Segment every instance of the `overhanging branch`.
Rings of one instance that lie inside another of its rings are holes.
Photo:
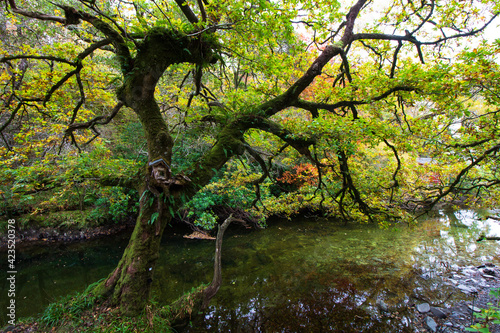
[[[14,0],[7,0],[9,5],[11,9],[14,13],[19,14],[26,17],[34,18],[40,20],[58,22],[58,23],[67,24],[67,22],[66,18],[57,16],[49,15],[44,14],[39,12],[34,12],[21,9],[17,8],[16,4]]]
[[[24,16],[41,20],[46,20],[61,23],[65,25],[74,24],[79,24],[81,20],[89,22],[91,24],[108,38],[116,49],[117,59],[121,63],[122,71],[125,74],[129,72],[132,68],[132,57],[129,49],[122,34],[107,23],[100,19],[90,14],[65,5],[56,5],[65,11],[65,17],[61,17],[48,15],[38,12],[32,12],[17,8],[15,0],[6,0],[13,12]]]
[[[91,142],[93,140],[100,134],[95,127],[97,125],[105,125],[109,123],[118,113],[121,108],[124,104],[121,100],[113,109],[111,113],[107,116],[98,116],[86,122],[78,123],[71,123],[65,131],[65,136],[72,136],[74,131],[82,129],[90,129],[94,131],[95,135],[92,139],[90,139],[87,143]]]
[[[484,160],[491,154],[498,152],[500,149],[500,143],[483,152],[478,158],[474,160],[467,166],[460,171],[452,183],[448,187],[447,189],[439,193],[435,198],[428,206],[429,210],[433,207],[444,197],[450,193],[457,188],[458,184],[461,182],[463,177],[474,167],[479,164]]]
[[[416,88],[408,86],[396,86],[379,95],[365,100],[349,101],[340,101],[336,103],[331,104],[327,103],[317,103],[309,101],[298,99],[290,106],[298,107],[313,112],[313,110],[322,109],[334,113],[338,115],[343,115],[346,113],[340,114],[334,111],[338,109],[344,107],[353,107],[359,105],[369,104],[384,99],[393,93],[399,91],[415,91]]]

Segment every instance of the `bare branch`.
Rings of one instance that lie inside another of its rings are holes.
[[[118,113],[121,108],[124,104],[121,100],[113,109],[110,115],[106,116],[98,116],[86,122],[80,123],[71,123],[65,131],[66,136],[72,135],[74,131],[81,129],[92,129],[98,133],[95,128],[96,125],[104,125],[109,123]]]
[[[70,61],[66,59],[53,56],[49,56],[41,55],[40,56],[34,55],[19,55],[15,56],[8,56],[0,58],[0,63],[6,63],[12,60],[26,59],[47,60],[59,62],[68,64],[72,66],[76,66],[78,65],[74,62]]]
[[[18,103],[18,104],[11,114],[10,116],[0,128],[0,133],[12,122],[19,111],[23,105],[22,103]]]
[[[16,5],[14,0],[7,0],[10,7],[14,13],[19,14],[26,17],[34,18],[39,20],[52,21],[64,24],[68,24],[66,18],[62,17],[43,14],[43,13],[27,11],[22,9],[18,9]]]
[[[390,78],[394,78],[396,68],[397,64],[398,54],[402,46],[402,42],[400,41],[398,41],[398,45],[395,50],[394,52],[392,65],[391,67]]]
[[[378,96],[369,99],[357,101],[342,101],[335,103],[331,104],[325,103],[317,103],[303,100],[299,99],[295,101],[292,105],[293,106],[305,109],[310,111],[320,109],[326,110],[340,115],[341,114],[336,113],[335,110],[343,107],[352,107],[357,105],[361,105],[368,104],[374,102],[379,101],[387,97],[391,94],[398,91],[415,91],[417,88],[406,86],[397,86],[392,88]]]
[[[387,139],[384,138],[383,141],[393,152],[394,155],[397,161],[397,166],[392,176],[393,182],[394,183],[390,186],[391,192],[390,202],[392,202],[394,189],[395,188],[399,187],[399,183],[397,179],[397,176],[401,168],[401,161],[399,157],[398,153],[394,145],[390,144]]]
[[[471,163],[460,171],[453,182],[447,186],[448,188],[444,191],[440,192],[440,194],[436,196],[434,200],[428,205],[428,209],[430,209],[436,205],[441,199],[447,195],[452,191],[457,188],[457,186],[461,181],[464,176],[474,167],[479,164],[484,160],[491,154],[498,152],[500,149],[500,143],[483,152],[479,157],[471,161]]]
[[[407,41],[412,43],[416,45],[420,60],[423,61],[423,58],[421,50],[421,45],[436,45],[448,40],[471,36],[477,35],[479,33],[485,30],[491,23],[500,13],[497,13],[492,16],[492,18],[481,27],[477,29],[474,29],[468,32],[459,33],[454,35],[449,36],[445,36],[436,40],[432,41],[423,42],[416,39],[413,35],[413,33],[406,31],[405,35],[399,35],[376,33],[361,33],[353,34],[350,40],[350,42],[358,40],[379,40],[402,41]]]
[[[257,202],[261,200],[260,189],[260,185],[268,176],[269,178],[269,172],[265,163],[265,162],[257,151],[252,148],[247,144],[246,143],[245,147],[248,152],[259,164],[260,165],[263,172],[261,176],[262,177],[260,177],[251,183],[255,186],[256,192],[256,197],[253,201],[251,206],[256,207]]]

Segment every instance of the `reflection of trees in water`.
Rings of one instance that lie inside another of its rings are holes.
[[[343,332],[413,332],[406,326],[411,321],[406,312],[406,295],[412,291],[414,276],[397,277],[385,273],[391,264],[378,262],[374,265],[359,265],[352,261],[343,261],[335,263],[336,267],[323,267],[319,269],[300,270],[301,276],[300,281],[289,279],[281,274],[271,275],[263,281],[255,281],[244,288],[239,283],[230,291],[218,295],[216,302],[187,332]],[[399,319],[387,317],[377,309],[377,299],[382,299],[391,307],[391,313],[397,310],[401,315]],[[383,277],[374,277],[377,270]],[[339,270],[349,274],[341,276]],[[249,293],[249,288],[254,291]]]
[[[382,230],[366,226],[343,228],[320,222],[298,221],[290,226],[285,224],[240,238],[228,238],[223,253],[223,287],[212,304],[218,304],[208,310],[206,320],[197,327],[229,328],[233,332],[255,332],[251,328],[266,324],[269,331],[280,325],[280,312],[288,313],[289,321],[299,325],[304,322],[317,320],[318,329],[326,325],[321,316],[329,320],[337,320],[333,314],[321,314],[323,306],[350,318],[357,315],[365,316],[376,307],[375,302],[380,298],[392,308],[407,296],[442,300],[448,296],[446,287],[439,289],[432,279],[427,280],[426,272],[446,272],[465,255],[467,260],[487,251],[478,249],[469,255],[467,246],[475,245],[474,233],[478,231],[463,224],[458,214],[438,212],[436,216],[428,218],[413,229]],[[123,249],[112,248],[117,242],[111,238],[96,246],[85,243],[75,246],[51,248],[30,258],[23,258],[23,263],[19,265],[18,284],[19,313],[30,307],[28,315],[34,315],[60,296],[79,290],[105,276],[118,260]],[[180,240],[170,240],[164,248],[154,279],[155,293],[160,301],[174,298],[164,290],[176,290],[179,294],[188,291],[193,285],[210,281],[212,270],[212,243]],[[365,327],[360,318],[357,328],[368,332],[376,328]],[[347,290],[350,299],[342,300],[340,290]],[[326,303],[316,309],[313,300]],[[342,277],[352,285],[340,285]],[[349,309],[349,304],[360,304],[357,309]],[[297,318],[292,318],[295,311],[302,311]],[[3,312],[5,301],[3,296],[0,300]],[[4,286],[4,294],[6,281],[3,277],[0,287]],[[168,272],[165,267],[179,268]],[[495,246],[491,243],[477,246]],[[500,253],[498,249],[489,254]],[[297,228],[303,229],[298,235]],[[346,332],[354,331],[347,327]],[[352,292],[352,286],[358,291]]]
[[[357,290],[355,286],[346,279],[338,279],[333,286],[322,290],[303,291],[278,297],[270,295],[259,294],[252,298],[245,304],[230,309],[223,307],[212,306],[205,314],[203,322],[196,322],[187,331],[192,332],[346,332],[414,332],[407,325],[408,321],[379,314],[369,306],[364,304],[367,298],[367,294]],[[400,311],[400,316],[406,316]]]
[[[53,301],[53,300],[47,292],[46,290],[45,277],[46,277],[52,281],[51,285],[55,284],[54,283],[54,282],[48,275],[45,271],[46,270],[39,270],[34,274],[36,274],[38,283],[38,289],[41,301],[44,302],[48,302]]]
[[[498,252],[494,243],[477,243],[476,241],[485,231],[485,226],[481,218],[482,216],[480,212],[465,210],[458,211],[445,211],[435,212],[435,216],[429,216],[425,221],[421,222],[422,226],[427,232],[429,237],[423,238],[419,245],[415,248],[416,255],[414,257],[416,266],[425,270],[430,275],[443,274],[460,266],[470,264],[470,261],[474,259],[477,261],[492,259]]]
[[[32,316],[42,311],[47,305],[61,297],[76,291],[81,291],[88,285],[104,277],[110,266],[114,265],[117,260],[116,255],[111,251],[106,251],[105,247],[94,248],[81,246],[76,249],[67,246],[60,246],[55,248],[34,249],[35,253],[30,256],[22,252],[18,253],[20,259],[17,264],[16,285],[16,312],[18,318],[25,316]],[[2,317],[0,325],[4,324],[6,318],[3,314],[9,300],[2,296],[0,301]],[[2,278],[0,285],[3,289],[1,294],[7,296],[6,279]]]

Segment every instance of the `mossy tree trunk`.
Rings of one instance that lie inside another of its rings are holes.
[[[182,203],[179,198],[187,200],[212,177],[208,175],[196,178],[203,183],[190,184],[187,177],[181,178],[183,185],[168,172],[166,181],[155,178],[150,167],[146,167],[142,176],[140,190],[141,199],[140,210],[132,236],[117,267],[94,291],[108,298],[112,304],[119,307],[121,312],[128,315],[136,315],[143,309],[149,297],[150,289],[163,231],[171,219],[171,213],[177,210]],[[165,29],[156,28],[151,30],[144,40],[133,62],[133,67],[125,76],[125,80],[118,97],[125,105],[133,109],[142,124],[146,136],[149,162],[161,159],[169,165],[171,165],[173,141],[154,96],[157,82],[169,65],[184,62],[203,64],[212,61],[210,48],[199,38],[190,38]]]
[[[267,119],[273,115],[296,102],[299,95],[314,79],[321,72],[321,68],[334,56],[340,52],[337,47],[328,47],[303,76],[281,95],[255,107],[251,115],[241,117],[223,127],[214,146],[187,171],[185,175],[168,175],[168,182],[160,182],[154,178],[149,168],[143,174],[141,194],[147,191],[153,196],[151,205],[149,200],[141,200],[140,213],[130,242],[116,269],[96,288],[97,292],[107,297],[127,315],[137,315],[144,307],[149,298],[150,288],[158,255],[160,241],[166,224],[171,219],[170,212],[174,212],[186,201],[193,197],[196,192],[210,181],[216,172],[234,155],[242,154],[245,150],[244,135],[249,128],[258,128],[269,132],[281,138],[306,156],[311,156],[307,147],[311,145],[311,141],[289,136],[287,130]],[[203,65],[214,61],[213,50],[217,48],[217,43],[204,41],[202,37],[190,38],[164,29],[156,28],[151,30],[142,43],[135,58],[125,63],[133,67],[126,72],[124,83],[118,95],[121,102],[135,111],[142,123],[147,141],[149,162],[163,159],[169,166],[171,162],[173,141],[154,97],[156,84],[170,64],[185,62]]]
[[[157,226],[160,222],[151,223],[152,217],[156,212],[156,206],[152,205],[150,206],[148,202],[141,202],[140,212],[133,232],[128,244],[118,265],[103,283],[97,286],[95,292],[104,296],[110,300],[112,304],[120,308],[120,312],[127,315],[135,315],[141,312],[149,298],[151,283],[153,279],[154,268],[158,258],[161,236],[164,226],[170,221],[167,214],[161,223],[161,232],[157,233]]]

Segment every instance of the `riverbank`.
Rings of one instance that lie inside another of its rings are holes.
[[[418,330],[415,332],[440,332],[453,333],[466,332],[466,329],[477,323],[486,323],[475,315],[485,309],[487,309],[492,305],[497,306],[499,300],[491,294],[492,290],[500,288],[500,267],[488,262],[477,266],[458,267],[449,271],[442,276],[438,277],[441,281],[439,289],[447,287],[446,295],[446,299],[442,300],[441,298],[427,299],[420,296],[426,293],[426,290],[421,290],[418,295],[412,295],[417,299],[413,305]],[[489,324],[489,332],[494,333],[500,332],[500,325],[496,324]],[[435,296],[440,294],[439,290],[434,290]]]
[[[33,246],[41,246],[56,243],[67,244],[80,241],[95,239],[104,236],[114,235],[132,227],[135,223],[135,215],[130,215],[118,221],[92,216],[92,210],[88,209],[86,210],[67,210],[47,212],[43,214],[36,214],[26,213],[14,216],[6,217],[0,220],[0,252],[6,250],[8,237],[7,228],[15,228],[15,239],[16,249]],[[7,221],[13,222],[7,227]]]
[[[124,221],[123,223],[117,224],[113,224],[90,227],[67,228],[55,227],[51,227],[29,228],[25,230],[16,230],[16,249],[27,247],[36,246],[42,246],[46,244],[61,243],[65,243],[67,244],[80,241],[90,240],[106,236],[115,235],[128,229],[132,229],[135,224],[131,221]],[[0,251],[5,251],[7,248],[7,234],[2,234],[0,237]]]

